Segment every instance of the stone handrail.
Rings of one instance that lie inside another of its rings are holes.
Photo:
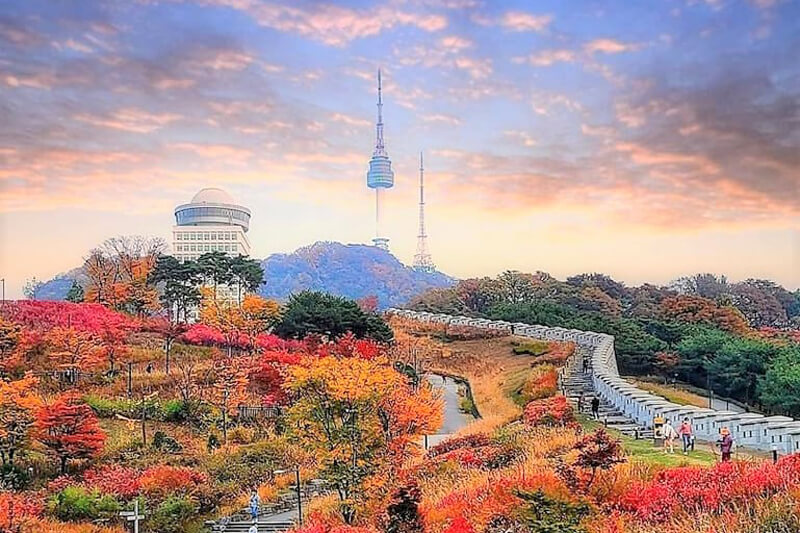
[[[638,388],[620,377],[617,364],[613,336],[608,334],[557,327],[551,327],[460,316],[396,309],[388,309],[385,313],[420,322],[504,331],[519,336],[551,341],[571,341],[591,351],[591,363],[592,379],[595,392],[622,413],[642,426],[652,427],[655,417],[662,417],[670,420],[676,428],[685,419],[689,419],[695,435],[702,440],[716,440],[722,427],[728,427],[738,445],[764,450],[776,450],[780,453],[800,453],[800,422],[784,416],[767,416],[751,413],[738,413],[672,403],[662,397]]]

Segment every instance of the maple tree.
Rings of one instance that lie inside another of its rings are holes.
[[[3,464],[13,464],[15,455],[29,446],[31,429],[35,420],[36,410],[42,405],[36,390],[38,379],[30,375],[20,380],[8,382],[0,380],[0,458]]]
[[[54,401],[39,408],[36,415],[35,427],[37,440],[46,446],[59,460],[62,474],[66,472],[66,467],[69,460],[89,458],[101,451],[107,437],[100,427],[96,416],[91,408],[74,395],[68,394],[59,397]]]
[[[50,332],[47,337],[54,350],[52,354],[56,362],[60,365],[87,370],[97,369],[103,362],[105,351],[102,345],[96,337],[90,333],[73,327],[57,327]]]
[[[323,473],[338,493],[342,517],[348,525],[354,521],[358,500],[364,497],[364,482],[392,461],[406,456],[407,444],[412,437],[432,429],[430,416],[435,400],[425,393],[418,394],[412,390],[406,378],[378,358],[365,359],[357,357],[316,357],[310,356],[288,370],[287,387],[297,400],[289,410],[290,424],[294,433],[301,437],[304,445],[317,457]],[[402,453],[396,454],[398,447]]]

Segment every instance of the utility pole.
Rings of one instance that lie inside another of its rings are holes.
[[[300,472],[299,465],[295,465],[295,473],[297,492],[298,514],[298,518],[299,524],[302,528],[303,523],[302,508],[301,490],[300,479]]]
[[[127,390],[127,394],[129,399],[131,398],[132,394],[132,369],[133,363],[129,361],[127,364],[128,364],[128,369]]]
[[[227,425],[227,407],[229,392],[227,386],[223,393],[223,414],[222,412],[223,420],[223,438],[226,448],[228,444]]]
[[[4,308],[5,304],[5,280],[4,278],[0,278],[0,282],[2,285],[2,305]]]

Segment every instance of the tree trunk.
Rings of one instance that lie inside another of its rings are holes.
[[[66,456],[61,456],[60,459],[60,470],[62,475],[66,475],[66,469],[68,457]]]

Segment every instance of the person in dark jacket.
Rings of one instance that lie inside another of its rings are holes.
[[[730,433],[730,431],[727,427],[723,427],[720,432],[720,438],[717,442],[717,444],[720,448],[722,457],[722,462],[729,462],[731,459],[732,450],[734,441]]]
[[[598,397],[594,396],[591,401],[591,409],[594,420],[599,420],[599,411],[600,401]]]

